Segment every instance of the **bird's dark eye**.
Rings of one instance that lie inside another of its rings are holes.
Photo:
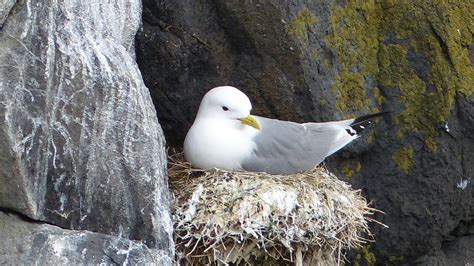
[[[230,109],[228,107],[224,106],[222,106],[222,110],[224,111],[228,111]]]

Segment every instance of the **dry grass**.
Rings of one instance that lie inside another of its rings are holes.
[[[375,210],[369,207],[359,190],[353,190],[350,185],[340,180],[323,168],[317,168],[306,173],[283,176],[260,173],[194,170],[181,159],[180,155],[175,155],[170,158],[169,169],[170,187],[175,197],[173,205],[176,248],[179,260],[192,264],[247,263],[251,264],[269,260],[276,262],[288,261],[297,265],[330,265],[339,264],[345,250],[359,246],[368,241],[364,236],[371,238],[368,226],[369,217]]]

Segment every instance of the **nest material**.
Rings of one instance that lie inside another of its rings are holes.
[[[261,173],[194,170],[178,156],[170,158],[169,174],[171,190],[174,194],[174,218],[176,249],[179,259],[192,264],[227,263],[254,263],[268,260],[293,262],[297,265],[330,265],[339,264],[343,250],[359,246],[367,241],[363,236],[371,236],[368,227],[369,216],[376,210],[369,207],[359,190],[353,190],[350,185],[340,180],[323,168],[317,168],[306,173],[281,176]]]

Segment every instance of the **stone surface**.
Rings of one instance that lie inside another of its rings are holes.
[[[0,0],[0,29],[1,29],[11,9],[12,9],[16,2],[16,0]]]
[[[391,227],[387,230],[375,224],[371,227],[378,242],[364,247],[363,253],[381,263],[395,261],[408,263],[434,250],[440,250],[443,242],[448,240],[461,221],[470,221],[474,218],[472,181],[474,169],[474,81],[474,49],[473,38],[474,4],[470,2],[436,2],[426,1],[405,3],[390,1],[234,1],[166,1],[144,0],[143,27],[137,37],[137,59],[146,84],[150,88],[167,140],[179,148],[193,120],[201,98],[207,90],[219,85],[233,85],[247,93],[253,102],[255,114],[295,121],[327,121],[384,110],[391,110],[391,116],[380,121],[372,132],[326,161],[330,169],[362,190],[376,208],[383,210],[376,218]],[[442,130],[446,122],[450,131]]]
[[[421,257],[416,261],[417,265],[427,265],[425,266],[438,265],[446,266],[455,265],[470,265],[474,264],[474,236],[472,233],[471,235],[463,236],[457,238],[452,241],[447,242],[442,244],[442,249],[435,252]]]
[[[59,227],[47,224],[35,223],[31,221],[26,221],[15,215],[0,212],[0,238],[3,244],[0,247],[0,264],[5,265],[74,265],[87,263],[96,265],[101,264],[109,265],[112,264],[121,264],[119,265],[153,263],[160,265],[171,264],[168,253],[158,250],[148,248],[145,244],[119,237],[96,233],[88,231],[66,230]]]
[[[172,259],[173,253],[172,226],[167,185],[165,143],[150,96],[135,62],[134,47],[134,37],[140,23],[141,3],[137,0],[121,0],[112,2],[74,1],[19,1],[10,12],[0,33],[0,207],[22,213],[35,220],[40,220],[69,229],[84,229],[104,234],[119,235],[126,239],[139,240],[150,248],[160,250]]]
[[[470,235],[464,236],[457,238],[454,241],[443,244],[443,250],[447,259],[449,265],[474,265],[474,234]]]

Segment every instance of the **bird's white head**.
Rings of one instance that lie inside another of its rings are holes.
[[[212,89],[205,94],[201,102],[196,119],[204,118],[221,119],[238,122],[237,120],[239,120],[241,124],[247,125],[260,130],[260,126],[255,118],[250,113],[252,106],[248,97],[242,92],[236,88],[229,86],[220,86]]]

